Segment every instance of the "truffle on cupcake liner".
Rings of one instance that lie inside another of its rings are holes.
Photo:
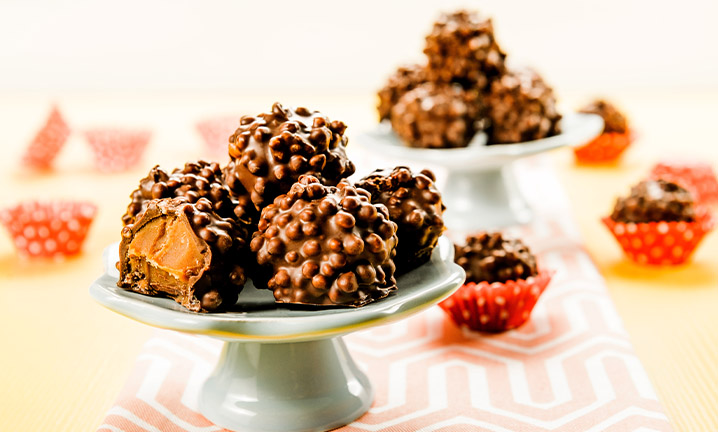
[[[0,210],[0,221],[9,232],[20,255],[32,258],[60,258],[77,254],[80,252],[88,231],[98,208],[90,202],[78,201],[28,201]]]
[[[39,130],[26,150],[22,158],[22,162],[29,167],[37,169],[49,169],[57,155],[65,144],[70,133],[70,129],[61,114],[58,108],[53,106],[44,126]]]
[[[709,205],[718,204],[718,182],[715,172],[710,164],[697,161],[681,161],[675,162],[667,161],[663,161],[654,165],[648,177],[652,179],[663,179],[680,185],[690,191],[694,196],[698,204],[705,205]]]
[[[601,116],[604,122],[604,126],[602,134],[586,144],[579,147],[574,148],[574,153],[578,162],[585,163],[603,163],[615,161],[636,138],[636,134],[628,127],[628,122],[626,117],[618,108],[608,101],[601,99],[597,99],[582,108],[579,113],[594,114]]]
[[[609,217],[605,217],[601,220],[606,226],[629,258],[639,264],[652,265],[680,265],[688,260],[705,235],[714,228],[714,219],[705,208],[697,207],[695,220],[691,222],[683,221],[667,221],[636,223],[630,222],[618,222]]]
[[[604,163],[616,161],[630,145],[635,139],[635,134],[630,130],[624,133],[614,132],[605,132],[588,143],[584,145],[574,148],[574,154],[578,162],[583,163]]]
[[[129,170],[139,163],[150,139],[151,135],[151,131],[140,129],[126,129],[109,128],[105,129],[94,129],[85,131],[85,136],[93,152],[96,169],[102,172],[119,172]]]
[[[536,275],[523,279],[491,283],[484,281],[477,283],[472,282],[464,284],[457,292],[439,304],[456,325],[476,331],[487,332],[501,332],[519,327],[529,320],[531,313],[539,298],[548,285],[553,274],[549,271],[541,269]]]

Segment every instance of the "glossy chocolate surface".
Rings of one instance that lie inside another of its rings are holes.
[[[263,267],[268,288],[273,291],[276,301],[284,303],[327,305],[361,306],[384,297],[396,288],[393,258],[397,241],[396,224],[389,220],[386,206],[371,203],[368,191],[351,186],[347,181],[341,181],[337,187],[324,186],[313,176],[302,176],[287,194],[278,197],[263,210],[257,231],[254,235],[250,246],[259,265]]]
[[[445,208],[442,202],[440,193],[434,184],[435,178],[431,171],[425,170],[415,174],[407,167],[400,167],[389,170],[377,170],[365,177],[355,185],[359,188],[363,188],[371,193],[373,203],[380,203],[388,208],[390,219],[398,225],[397,235],[399,242],[396,249],[397,253],[394,260],[398,273],[403,273],[413,269],[428,261],[432,252],[445,228],[442,215]]]

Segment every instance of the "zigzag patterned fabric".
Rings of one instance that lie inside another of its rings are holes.
[[[581,245],[565,196],[544,158],[521,163],[520,184],[537,213],[533,224],[508,231],[525,239],[545,266],[557,272],[534,310],[530,321],[520,329],[496,335],[477,334],[454,326],[440,308],[434,307],[409,319],[344,337],[355,360],[368,373],[375,390],[375,401],[369,412],[340,431],[639,431],[668,431],[672,430],[648,378],[635,353],[598,272]],[[98,431],[202,432],[221,431],[196,411],[199,387],[212,370],[222,347],[218,341],[160,330],[146,344],[126,385]]]

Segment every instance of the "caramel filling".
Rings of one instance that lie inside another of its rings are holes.
[[[137,231],[128,248],[128,257],[136,259],[140,261],[144,260],[159,273],[169,275],[181,282],[186,283],[201,275],[208,265],[208,246],[194,232],[188,221],[184,218],[167,216],[155,218],[145,224]]]

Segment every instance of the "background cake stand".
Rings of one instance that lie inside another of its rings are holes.
[[[592,114],[566,113],[561,121],[562,133],[548,138],[528,142],[487,146],[485,134],[478,134],[467,147],[452,149],[430,149],[406,147],[394,132],[388,122],[382,122],[376,129],[357,136],[356,141],[372,154],[391,159],[394,164],[409,163],[438,167],[446,171],[446,178],[441,187],[443,200],[447,207],[443,218],[450,229],[458,231],[498,228],[528,222],[531,218],[531,210],[518,188],[511,164],[518,159],[566,146],[580,146],[590,141],[603,131],[602,117]]]
[[[100,303],[114,311],[149,325],[222,339],[225,344],[216,368],[203,386],[199,398],[199,410],[212,422],[227,429],[246,431],[319,431],[332,429],[351,422],[366,412],[373,401],[373,390],[367,377],[354,363],[341,337],[348,333],[401,319],[427,308],[452,294],[464,282],[465,272],[453,262],[453,244],[442,236],[430,262],[398,278],[398,290],[389,297],[360,308],[319,309],[276,307],[270,290],[256,290],[249,282],[240,296],[241,310],[212,314],[190,313],[172,300],[146,296],[123,290],[116,286],[119,275],[114,265],[118,260],[118,245],[114,244],[106,249],[103,258],[106,272],[91,285],[90,294]]]

